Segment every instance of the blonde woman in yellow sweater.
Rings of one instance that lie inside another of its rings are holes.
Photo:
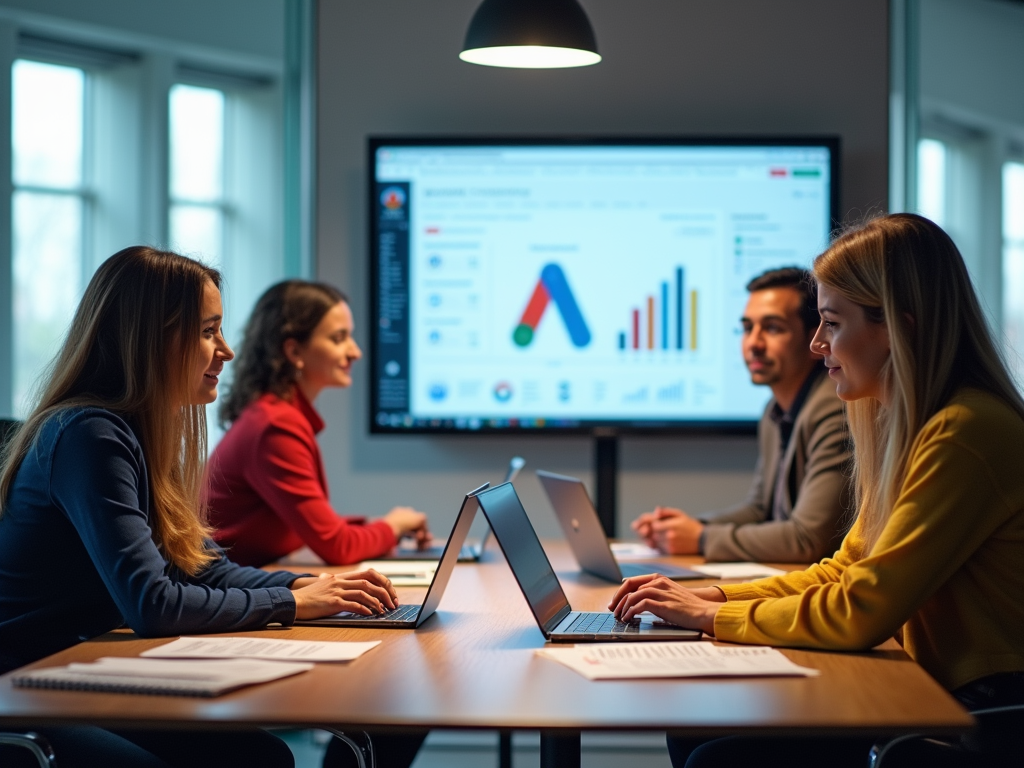
[[[813,264],[822,321],[810,347],[821,355],[846,409],[854,445],[854,474],[858,516],[838,552],[806,570],[752,583],[690,590],[655,574],[626,580],[608,606],[624,621],[645,610],[683,626],[699,628],[724,641],[861,652],[895,636],[911,657],[971,709],[1024,703],[1024,405],[990,335],[961,255],[945,231],[920,216],[900,214],[878,218],[839,237]],[[846,747],[854,766],[866,763],[855,742],[834,742],[778,741],[789,766],[826,759],[837,767]],[[744,750],[742,740],[720,740],[695,751],[687,765],[708,765],[734,759]],[[686,759],[685,749],[673,749],[674,761]]]

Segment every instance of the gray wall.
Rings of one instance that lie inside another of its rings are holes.
[[[318,269],[320,277],[346,288],[354,298],[358,338],[368,338],[366,206],[364,191],[365,139],[368,134],[561,133],[590,134],[840,134],[843,141],[842,210],[855,214],[886,206],[888,170],[888,12],[885,0],[719,0],[712,2],[669,0],[582,0],[595,28],[604,62],[590,69],[554,71],[501,70],[464,64],[456,56],[477,0],[330,0],[319,7]],[[321,439],[336,506],[346,511],[379,514],[396,504],[411,504],[432,513],[437,531],[448,531],[461,493],[485,480],[498,479],[510,453],[521,453],[531,467],[577,474],[590,481],[591,442],[580,438],[389,437],[368,435],[367,363],[361,364],[351,391],[325,393],[317,404],[329,425]],[[696,511],[732,503],[744,495],[757,452],[751,438],[625,438],[621,444],[619,498],[620,531],[635,514],[662,502]],[[542,536],[557,531],[536,479],[529,472],[517,486]]]

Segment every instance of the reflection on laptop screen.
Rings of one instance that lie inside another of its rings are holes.
[[[481,493],[476,497],[532,610],[539,623],[544,627],[557,614],[568,607],[568,601],[551,566],[529,519],[512,485],[507,483]]]

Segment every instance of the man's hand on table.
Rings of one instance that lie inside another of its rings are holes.
[[[700,554],[700,541],[705,525],[678,509],[660,506],[653,511],[642,514],[630,525],[644,540],[646,544],[667,554],[678,555]]]

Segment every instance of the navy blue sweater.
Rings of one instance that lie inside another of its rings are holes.
[[[296,605],[288,587],[297,576],[288,572],[269,573],[231,563],[218,548],[219,558],[192,578],[166,561],[153,541],[149,520],[150,498],[145,460],[140,444],[128,422],[108,411],[96,408],[67,410],[47,421],[21,464],[0,518],[0,672],[4,672],[126,624],[142,637],[258,629],[271,622],[293,623]]]

